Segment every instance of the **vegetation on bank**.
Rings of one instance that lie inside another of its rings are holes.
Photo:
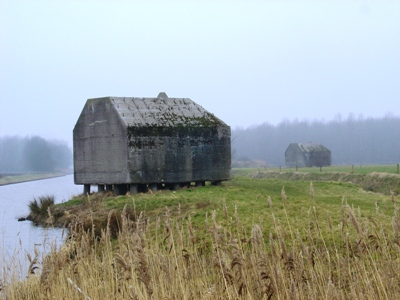
[[[30,213],[27,219],[33,221],[37,220],[41,220],[43,218],[47,218],[50,214],[51,216],[51,208],[55,203],[55,199],[54,195],[49,195],[45,196],[40,196],[37,198],[35,198],[31,201],[30,201],[28,205]]]
[[[70,237],[59,251],[53,250],[39,265],[38,252],[28,257],[31,273],[25,281],[12,280],[2,283],[8,299],[78,298],[87,299],[354,299],[394,299],[400,297],[400,234],[399,197],[393,194],[385,195],[366,191],[354,183],[325,181],[289,180],[262,177],[253,171],[245,173],[236,173],[232,181],[224,182],[221,187],[208,185],[204,187],[116,197],[110,194],[96,194],[76,197],[70,201],[54,206],[50,210],[50,216],[69,222]]]

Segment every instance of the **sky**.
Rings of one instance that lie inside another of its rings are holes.
[[[169,97],[189,98],[217,116],[233,128],[244,128],[265,123],[276,125],[285,120],[328,121],[349,115],[378,118],[388,115],[399,116],[400,100],[400,0],[332,0],[306,1],[302,0],[230,1],[217,0],[211,1],[104,1],[67,0],[37,1],[0,0],[0,136],[28,136],[39,135],[47,139],[65,140],[72,147],[72,131],[87,99],[106,96],[139,97],[155,97],[161,92],[166,92]]]

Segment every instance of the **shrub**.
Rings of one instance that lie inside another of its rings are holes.
[[[53,195],[48,195],[44,196],[41,196],[37,198],[35,198],[31,201],[29,202],[28,206],[30,210],[30,215],[35,216],[40,216],[44,217],[48,215],[48,208],[54,205],[55,201],[55,196]]]

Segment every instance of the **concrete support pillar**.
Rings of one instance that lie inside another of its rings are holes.
[[[105,185],[98,185],[98,192],[101,193],[105,191]]]
[[[205,181],[196,181],[195,184],[196,187],[200,187],[205,186]]]
[[[120,186],[121,185],[115,184],[114,187],[114,194],[118,196],[119,195],[121,195]]]
[[[141,193],[146,193],[147,191],[147,185],[145,184],[138,184],[138,192]]]
[[[85,195],[90,194],[90,189],[91,185],[89,184],[84,184],[83,194]]]
[[[181,187],[180,183],[172,183],[170,187],[171,187],[172,190],[177,190]]]
[[[138,192],[138,185],[136,184],[130,184],[130,194],[133,195],[137,194]]]
[[[115,184],[114,187],[114,194],[118,196],[119,195],[125,195],[127,191],[127,185],[125,184]]]
[[[211,184],[215,186],[220,186],[221,185],[221,181],[217,180],[218,181],[212,181]]]
[[[151,183],[153,184],[149,184],[149,189],[154,192],[158,191],[157,190],[157,183]]]

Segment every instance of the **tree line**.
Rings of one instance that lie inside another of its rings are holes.
[[[332,164],[338,165],[361,164],[383,164],[400,163],[400,118],[389,115],[382,118],[367,118],[350,116],[344,120],[339,116],[330,122],[316,121],[290,121],[286,120],[275,126],[267,123],[247,128],[239,128],[232,130],[232,161],[251,160],[264,160],[267,166],[285,166],[285,151],[290,143],[304,143],[313,142],[321,144],[331,150]]]
[[[72,167],[72,151],[68,146],[66,142],[55,140],[50,141],[38,136],[27,137],[9,136],[4,137],[0,137],[0,173],[14,173],[37,172],[50,172],[68,169]]]

